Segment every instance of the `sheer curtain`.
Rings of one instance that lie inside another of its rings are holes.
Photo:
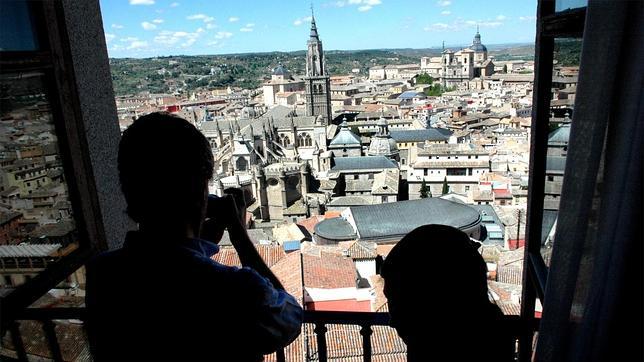
[[[538,361],[642,360],[643,259],[642,254],[642,151],[644,116],[644,1],[596,1],[590,0],[587,8],[579,78],[564,181],[556,237],[545,295],[544,310],[535,357]]]

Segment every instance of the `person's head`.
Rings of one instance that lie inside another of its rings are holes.
[[[470,315],[490,305],[487,295],[487,270],[485,262],[477,250],[476,243],[470,240],[467,234],[455,228],[442,225],[426,225],[417,228],[405,236],[388,254],[382,265],[381,274],[385,281],[384,292],[387,297],[392,326],[396,328],[403,339],[407,339],[417,325],[429,326],[429,320],[436,324],[443,318],[454,319],[458,316]]]
[[[142,227],[162,227],[166,229],[191,227],[197,231],[204,217],[208,187],[208,181],[213,175],[214,162],[210,144],[200,131],[186,120],[168,113],[157,112],[140,117],[124,131],[119,145],[118,164],[120,182],[127,204],[127,214]]]

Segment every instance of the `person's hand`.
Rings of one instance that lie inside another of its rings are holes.
[[[225,194],[224,196],[214,199],[209,199],[209,203],[214,202],[213,207],[208,207],[209,215],[206,216],[222,227],[229,229],[239,227],[243,227],[243,223],[236,204],[235,200],[232,195]]]
[[[208,211],[202,227],[200,237],[214,243],[219,243],[223,235],[225,229],[230,229],[243,228],[241,219],[239,218],[235,202],[232,196],[228,195],[224,195],[223,197],[209,197],[208,202]]]

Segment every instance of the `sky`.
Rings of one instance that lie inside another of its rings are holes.
[[[319,33],[325,50],[345,50],[395,48],[426,48],[441,47],[443,40],[447,46],[469,45],[479,25],[483,44],[534,43],[537,0],[320,0],[312,2],[304,0],[100,0],[104,28],[110,58],[149,57],[171,55],[199,55],[304,50],[309,36],[311,9],[313,7]]]

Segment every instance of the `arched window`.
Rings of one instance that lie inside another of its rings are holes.
[[[300,135],[298,135],[297,143],[298,147],[300,147],[304,146],[305,140],[304,141],[304,137],[301,133]]]
[[[286,146],[290,145],[290,138],[287,136],[289,135],[281,134],[279,136],[280,139],[279,142],[283,147],[288,147]]]
[[[246,171],[248,167],[248,163],[245,158],[241,157],[237,159],[236,163],[236,167],[238,171]]]
[[[311,145],[312,147],[312,139],[310,135],[308,134],[306,134],[305,141],[305,145],[310,147]]]

